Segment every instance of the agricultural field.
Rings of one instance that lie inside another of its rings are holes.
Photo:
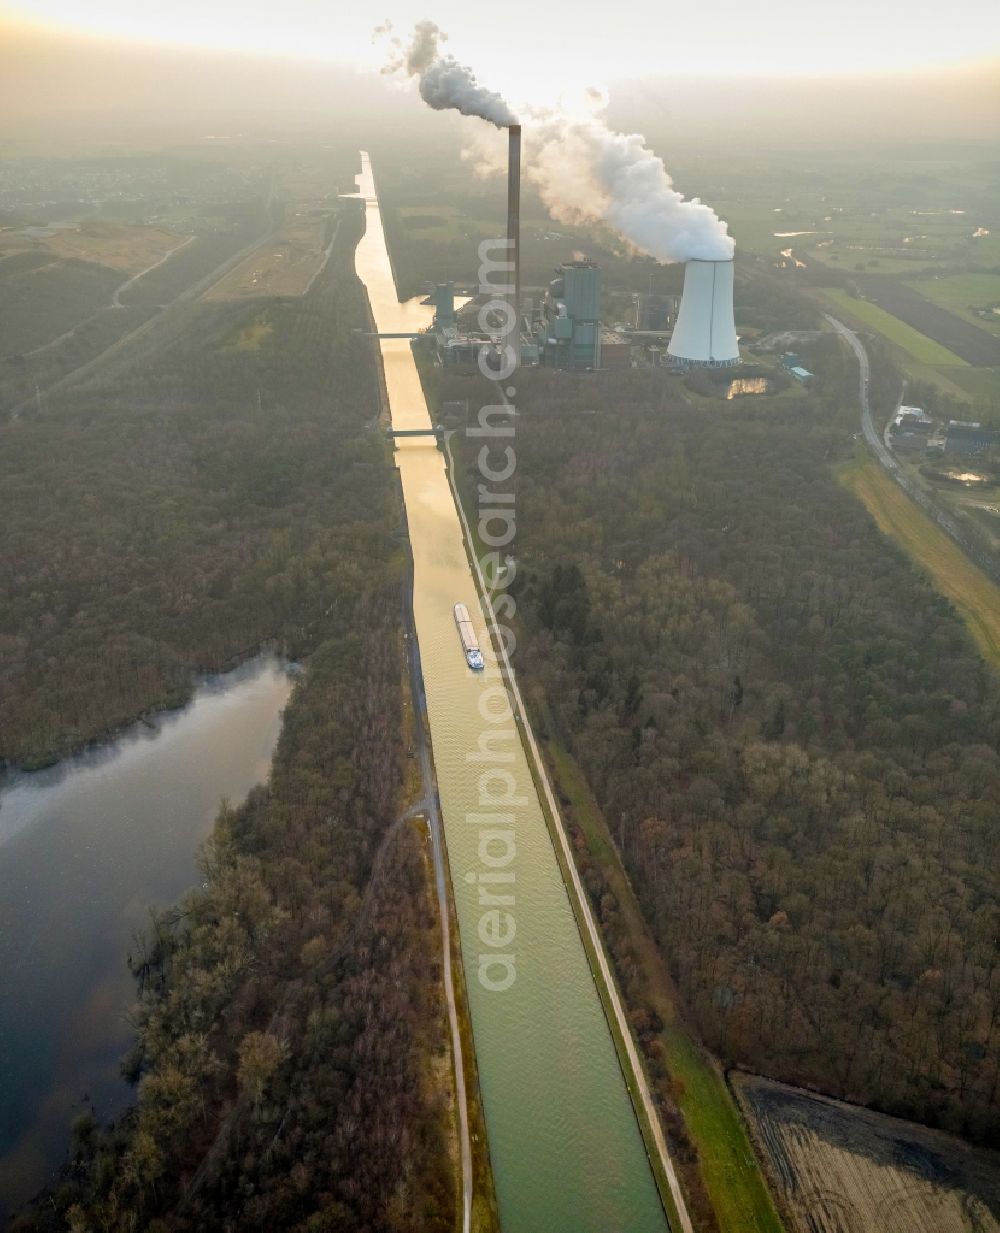
[[[839,286],[858,273],[887,275],[913,282],[926,276],[995,275],[1000,267],[1000,193],[996,143],[982,141],[960,146],[890,144],[852,152],[782,145],[767,151],[731,149],[713,151],[676,149],[676,138],[670,156],[670,168],[680,189],[706,199],[728,223],[740,254],[753,255],[776,266],[804,271],[809,282],[830,278]],[[956,304],[926,297],[944,309],[956,310]],[[791,248],[790,261],[780,254]]]
[[[266,296],[300,296],[305,292],[324,259],[330,221],[329,214],[304,210],[289,216],[275,236],[240,263],[209,291],[205,298],[209,300],[238,300]]]
[[[329,236],[337,189],[352,166],[357,150],[327,146],[319,161],[313,148],[269,149],[265,157],[255,144],[218,150],[198,144],[159,155],[113,158],[24,160],[14,169],[0,167],[1,224],[0,229],[0,414],[47,406],[49,393],[98,360],[150,332],[145,328],[183,297],[195,297],[267,235],[288,241],[266,280],[265,294],[301,294],[320,265]],[[258,347],[264,335],[250,330],[236,344],[240,350]],[[293,200],[299,213],[280,223],[281,204]]]
[[[948,380],[957,386],[961,394],[968,398],[995,403],[1000,402],[1000,367],[988,368],[951,368],[948,373]]]
[[[912,285],[922,296],[983,329],[1000,335],[1000,311],[981,316],[973,310],[1000,306],[1000,273],[970,273],[958,275],[937,276],[915,280]]]
[[[933,366],[965,366],[967,362],[938,342],[922,333],[879,306],[867,300],[860,299],[839,288],[824,288],[821,295],[834,309],[847,315],[863,325],[869,327],[900,348],[910,357],[920,363]]]
[[[161,227],[98,222],[82,222],[76,225],[47,228],[11,228],[0,231],[0,261],[12,253],[29,252],[44,254],[52,258],[90,262],[133,275],[159,260],[175,247],[183,237]]]
[[[171,231],[156,226],[134,226],[95,222],[56,230],[45,246],[62,257],[91,261],[120,270],[130,275],[140,272],[161,259],[185,238]]]
[[[844,272],[875,271],[907,277],[962,266],[989,266],[999,260],[995,245],[991,244],[991,234],[977,235],[977,231],[988,229],[975,227],[964,213],[948,211],[935,212],[933,219],[909,211],[885,210],[872,212],[868,218],[841,212],[824,221],[826,227],[799,241],[804,259]]]
[[[435,205],[424,207],[398,207],[397,211],[401,222],[407,231],[424,238],[438,240],[462,239],[467,237],[469,230],[469,223],[457,207],[449,205]]]
[[[807,268],[817,266],[841,273],[875,272],[907,277],[953,270],[957,267],[988,270],[1000,263],[1000,251],[990,218],[988,227],[975,221],[987,214],[945,209],[923,213],[887,204],[875,209],[863,208],[845,193],[841,198],[852,203],[841,205],[825,194],[817,197],[804,186],[782,205],[769,205],[727,195],[710,200],[721,216],[726,219],[741,251],[755,252],[775,260],[782,250],[790,247]]]
[[[1000,340],[984,328],[931,301],[910,283],[882,275],[864,275],[857,278],[857,283],[866,298],[919,332],[939,343],[969,365],[986,367],[1000,364]]]
[[[794,1233],[1000,1233],[1000,1154],[972,1148],[957,1138],[915,1124],[742,1073],[733,1077],[733,1087],[755,1130],[755,1137],[768,1158]]]

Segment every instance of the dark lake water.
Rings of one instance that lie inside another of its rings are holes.
[[[131,1039],[126,1015],[135,993],[125,962],[134,931],[146,922],[150,905],[167,906],[197,880],[197,848],[208,832],[223,797],[236,802],[267,776],[292,682],[285,666],[273,657],[262,655],[231,673],[204,681],[187,707],[133,728],[113,743],[41,772],[11,776],[0,785],[0,1219],[39,1188],[64,1160],[72,1117],[92,1100],[100,1117],[113,1117],[129,1100],[131,1091],[119,1075],[119,1062]]]

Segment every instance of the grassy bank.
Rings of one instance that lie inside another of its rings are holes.
[[[841,479],[862,501],[882,531],[896,540],[915,561],[929,573],[937,589],[954,604],[984,656],[995,666],[1000,667],[1000,589],[970,562],[958,546],[923,513],[881,469],[873,460],[853,463],[841,472]]]

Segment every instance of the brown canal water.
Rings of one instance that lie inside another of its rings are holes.
[[[512,740],[507,764],[517,803],[502,810],[511,817],[500,827],[482,799],[482,762],[476,761],[481,733],[492,725],[482,717],[496,702],[496,679],[469,671],[459,643],[452,611],[457,601],[467,605],[485,651],[489,640],[441,453],[432,439],[399,440],[397,452],[414,560],[414,610],[427,696],[431,734],[462,946],[492,1163],[504,1233],[664,1233],[667,1227],[636,1119],[521,742]],[[433,310],[397,298],[368,156],[363,155],[358,195],[366,199],[367,229],[355,255],[358,273],[366,287],[379,331],[417,331],[428,324]],[[515,980],[505,989],[489,989],[478,978],[480,954],[491,953],[482,940],[484,910],[479,879],[494,858],[514,880],[504,885],[517,934],[504,950],[515,956]],[[382,339],[381,348],[394,428],[429,428],[430,420],[409,341]],[[482,840],[487,829],[511,830],[517,840],[512,859],[509,840]]]

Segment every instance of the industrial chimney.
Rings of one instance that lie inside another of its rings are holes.
[[[508,128],[508,208],[507,219],[508,257],[514,261],[514,288],[512,304],[516,324],[514,344],[517,348],[520,336],[521,291],[520,250],[520,173],[521,151],[521,125],[512,123]]]
[[[683,292],[674,330],[667,350],[670,357],[681,366],[714,367],[730,367],[740,362],[739,346],[734,323],[733,303],[734,261],[711,261],[693,259],[686,263]]]

